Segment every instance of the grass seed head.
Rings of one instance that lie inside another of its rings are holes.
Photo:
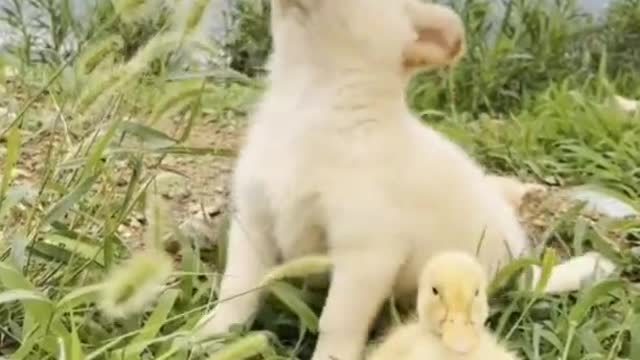
[[[131,23],[150,18],[155,14],[157,14],[158,7],[164,5],[162,0],[112,0],[114,8],[122,20],[126,22]]]
[[[186,34],[189,34],[197,30],[203,21],[204,17],[208,12],[208,8],[212,1],[210,0],[193,0],[189,1],[183,1],[176,3],[173,11],[174,13],[173,18],[175,29]]]
[[[115,268],[103,284],[100,307],[105,314],[113,318],[120,318],[141,312],[154,301],[161,292],[172,273],[173,267],[172,260],[168,254],[157,250],[148,250],[135,255],[119,267]]]

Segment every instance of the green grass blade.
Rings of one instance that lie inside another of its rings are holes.
[[[69,352],[70,356],[70,360],[85,360],[86,358],[84,353],[82,349],[82,343],[77,332],[75,326],[70,336],[70,350]]]
[[[270,292],[275,296],[283,303],[294,313],[298,316],[303,326],[313,333],[316,333],[318,329],[318,317],[308,305],[304,301],[300,290],[289,284],[284,282],[274,282],[269,287]]]
[[[631,326],[630,333],[631,337],[630,342],[630,359],[640,359],[640,312],[636,312],[631,322]]]
[[[535,260],[527,258],[520,258],[522,259],[513,260],[507,265],[502,268],[498,272],[494,277],[490,285],[489,291],[489,295],[495,294],[498,291],[524,271],[532,266],[538,264]]]
[[[68,294],[58,301],[56,305],[58,309],[64,309],[68,312],[79,305],[95,302],[97,295],[101,289],[102,285],[98,284],[99,285],[93,285],[77,288]]]
[[[583,292],[578,298],[577,302],[570,312],[568,318],[571,324],[579,324],[584,321],[590,310],[596,305],[598,300],[610,296],[613,291],[619,289],[625,289],[627,284],[626,281],[617,279],[613,280],[609,280],[603,281]]]
[[[11,290],[0,292],[0,304],[16,301],[21,301],[19,302],[28,301],[33,301],[38,302],[51,303],[50,299],[46,298],[41,294],[37,292],[33,291],[23,290],[18,289],[16,290]]]
[[[268,336],[263,333],[254,333],[242,337],[225,346],[220,350],[216,351],[208,360],[240,360],[249,359],[266,352],[272,349]]]
[[[109,144],[113,139],[117,132],[119,128],[119,124],[123,121],[122,117],[117,117],[112,123],[109,128],[102,136],[99,140],[93,147],[90,152],[85,163],[85,166],[82,172],[81,178],[84,179],[90,178],[95,176],[94,173],[98,167],[105,152]]]
[[[81,199],[91,188],[99,176],[95,175],[83,180],[76,188],[66,195],[61,198],[60,201],[53,205],[46,213],[44,217],[44,222],[49,224],[55,221],[57,221]]]
[[[13,170],[19,158],[21,142],[21,131],[18,126],[14,126],[10,131],[7,137],[7,144],[6,157],[4,161],[4,166],[0,189],[0,204],[1,206],[10,184],[13,174]]]
[[[541,266],[542,270],[541,275],[539,281],[536,285],[535,291],[538,296],[542,296],[544,293],[554,268],[558,263],[558,257],[556,251],[552,248],[547,248],[545,252],[543,257]]]
[[[42,243],[50,245],[68,253],[76,255],[88,260],[92,260],[104,267],[104,255],[101,247],[81,241],[68,238],[64,236],[52,234],[46,237],[42,241]]]
[[[123,130],[135,136],[145,143],[144,148],[152,150],[169,147],[176,144],[177,140],[160,131],[148,126],[147,126],[129,121],[123,121],[121,125]]]
[[[35,343],[27,340],[47,334],[56,335],[60,337],[64,337],[68,336],[68,332],[61,322],[57,321],[53,318],[54,312],[53,303],[41,300],[27,299],[21,301],[25,309],[25,317],[22,327],[22,346],[16,352],[19,354],[27,354]],[[45,298],[17,269],[4,262],[0,262],[0,282],[4,287],[13,291],[25,291],[38,294],[43,298]],[[39,342],[39,346],[43,348],[52,354],[56,354],[58,350],[58,346],[55,338],[48,336]]]
[[[179,290],[169,290],[161,296],[155,309],[148,319],[146,324],[139,334],[135,337],[125,349],[124,348],[119,356],[117,351],[113,360],[119,359],[132,360],[140,358],[140,354],[146,347],[148,342],[152,341],[166,321],[167,317],[179,295]]]

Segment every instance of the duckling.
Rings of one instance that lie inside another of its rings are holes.
[[[439,253],[424,265],[418,285],[417,318],[394,329],[368,356],[368,360],[420,360],[424,359],[437,360],[519,360],[517,356],[506,349],[484,325],[488,317],[489,309],[487,292],[488,284],[487,276],[484,269],[476,258],[466,253],[455,251]]]

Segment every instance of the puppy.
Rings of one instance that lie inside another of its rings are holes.
[[[518,211],[522,204],[523,199],[526,194],[532,191],[543,191],[547,189],[543,185],[534,183],[524,183],[513,177],[493,175],[486,175],[487,180],[501,192],[511,206],[517,211]]]
[[[234,171],[232,201],[235,211],[229,232],[226,267],[219,291],[220,302],[202,324],[199,337],[227,332],[231,325],[250,321],[258,310],[261,292],[255,289],[265,274],[278,263],[309,254],[328,254],[334,264],[327,301],[320,317],[318,340],[312,360],[355,360],[361,357],[370,326],[386,298],[394,291],[399,296],[415,294],[417,280],[424,261],[437,251],[456,250],[476,254],[490,274],[513,258],[528,253],[529,243],[507,198],[486,180],[483,170],[461,148],[419,121],[410,113],[405,100],[408,73],[455,64],[464,51],[464,29],[460,17],[445,6],[410,0],[273,0],[271,27],[275,47],[269,62],[269,87],[251,117],[251,126]],[[578,289],[581,280],[591,275],[596,256],[576,267],[569,263],[558,266],[551,276],[547,291]],[[555,286],[559,279],[563,289]]]

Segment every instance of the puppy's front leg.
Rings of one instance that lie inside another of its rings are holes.
[[[347,254],[332,253],[334,265],[329,292],[320,320],[319,328],[320,332],[312,360],[358,360],[362,358],[370,327],[384,301],[390,296],[402,259],[390,257],[388,252],[381,249],[367,249],[360,253],[354,252]]]
[[[243,223],[237,220],[233,220],[230,226],[227,254],[227,263],[221,283],[217,305],[207,317],[208,319],[198,333],[199,337],[206,337],[227,332],[230,326],[236,324],[243,324],[250,320],[258,309],[261,292],[257,287],[269,269],[275,265],[277,252],[274,245],[265,231],[258,227]]]

